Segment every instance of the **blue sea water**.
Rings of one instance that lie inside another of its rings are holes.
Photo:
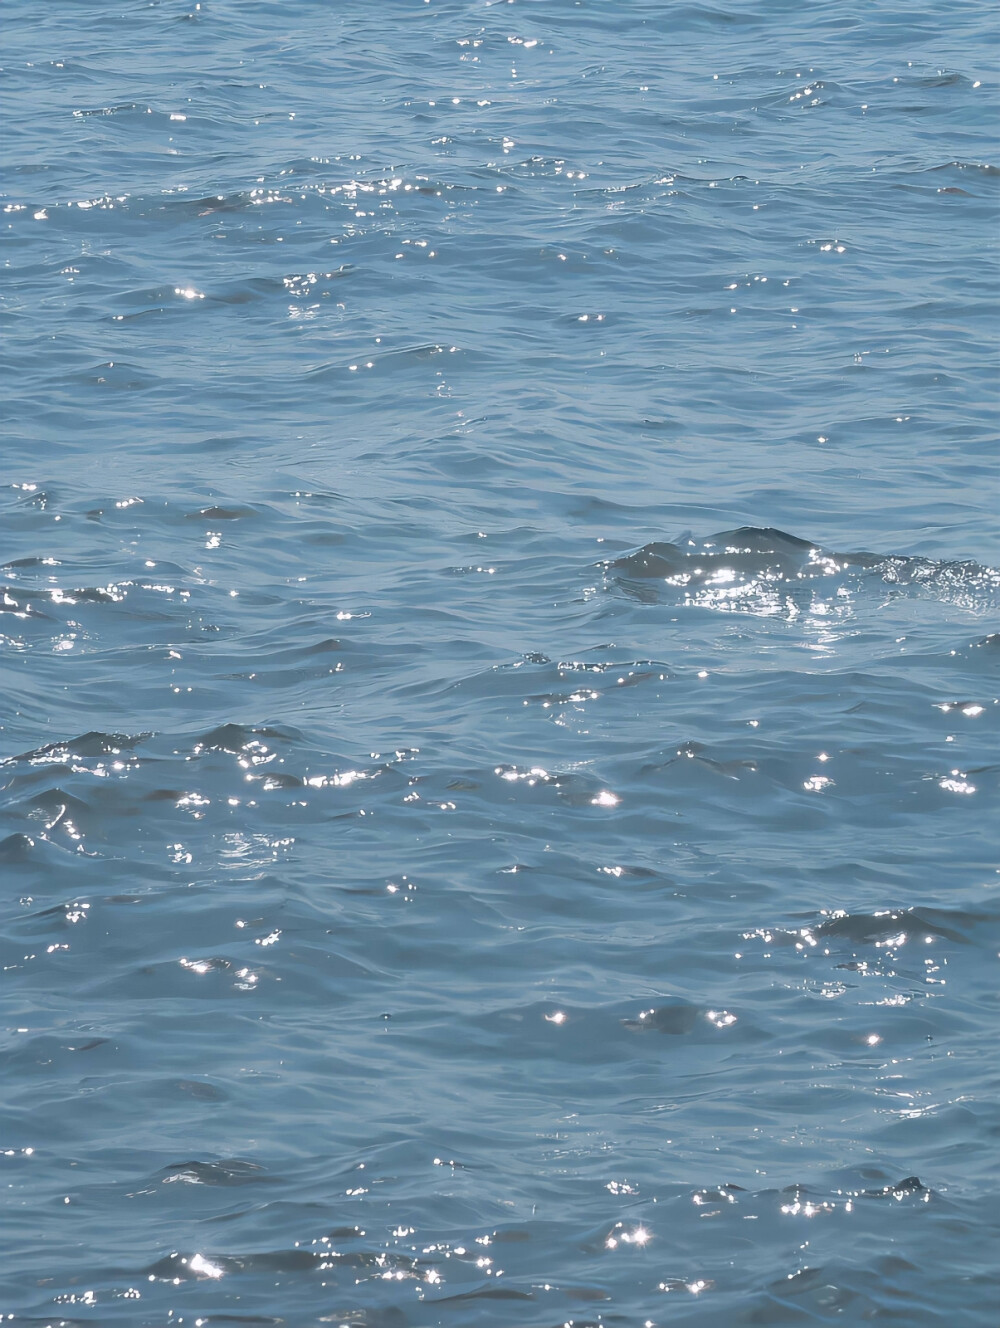
[[[1000,564],[997,477],[998,19],[987,0],[691,0],[293,0],[15,1],[4,6],[4,426],[0,472],[0,1052],[3,1324],[511,1328],[997,1323],[1000,879],[996,826]]]

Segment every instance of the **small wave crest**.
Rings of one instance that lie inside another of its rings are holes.
[[[609,580],[633,597],[646,602],[675,602],[686,605],[762,616],[792,618],[813,605],[818,594],[828,602],[849,601],[855,594],[880,584],[902,592],[926,595],[981,615],[1000,606],[1000,570],[971,561],[944,561],[918,556],[874,554],[866,551],[835,553],[774,528],[743,527],[698,540],[684,537],[676,542],[651,542],[632,552],[599,564]]]

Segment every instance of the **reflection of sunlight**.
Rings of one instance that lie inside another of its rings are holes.
[[[651,1234],[642,1224],[631,1231],[625,1230],[617,1223],[612,1233],[606,1238],[605,1245],[607,1249],[615,1250],[621,1244],[643,1247],[651,1240]]]
[[[695,1296],[715,1286],[711,1280],[700,1278],[689,1281],[678,1278],[673,1278],[668,1280],[662,1281],[658,1284],[658,1289],[663,1292],[685,1292]],[[652,1320],[646,1320],[646,1328],[653,1328]]]
[[[834,1205],[826,1202],[818,1203],[797,1200],[792,1203],[780,1206],[782,1214],[811,1218],[821,1213],[834,1211]]]
[[[193,961],[186,958],[181,958],[178,962],[183,967],[200,975],[204,975],[212,971],[212,964],[204,960],[197,960]]]
[[[718,1028],[723,1028],[728,1027],[737,1022],[737,1016],[726,1010],[719,1011],[713,1010],[706,1011],[706,1018]]]
[[[612,792],[605,790],[601,790],[591,801],[592,805],[602,807],[614,807],[620,804],[620,798]]]
[[[196,1254],[188,1260],[188,1266],[190,1270],[200,1276],[212,1279],[221,1279],[224,1274],[224,1268],[206,1259],[200,1254]]]
[[[538,781],[547,782],[551,777],[543,767],[533,767],[526,771],[519,771],[515,768],[495,767],[495,773],[508,782],[515,782],[519,780],[526,780],[529,786],[533,786]]]
[[[946,791],[969,795],[976,793],[976,786],[967,780],[964,772],[955,769],[951,771],[950,776],[943,778],[939,780],[939,787]]]

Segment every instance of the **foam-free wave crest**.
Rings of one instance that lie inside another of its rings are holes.
[[[744,527],[698,540],[685,537],[676,542],[651,542],[637,550],[601,564],[607,577],[634,597],[649,602],[668,602],[766,616],[793,618],[803,611],[836,613],[848,610],[855,594],[875,586],[929,596],[982,615],[1000,607],[1000,570],[969,561],[942,561],[916,556],[885,555],[866,552],[835,553],[773,528]]]

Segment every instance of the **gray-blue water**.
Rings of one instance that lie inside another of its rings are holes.
[[[18,0],[4,7],[4,420],[0,522],[0,866],[3,1323],[49,1325],[517,1328],[860,1324],[994,1328],[997,1320],[1000,879],[996,827],[1000,562],[997,486],[998,27],[988,0],[713,1],[259,0]]]

